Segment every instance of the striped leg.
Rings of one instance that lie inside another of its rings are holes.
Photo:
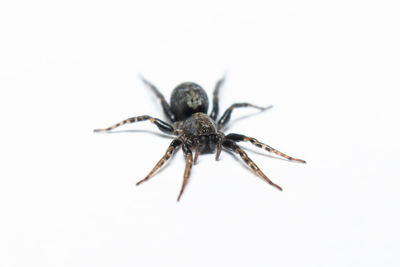
[[[169,124],[159,119],[151,117],[151,116],[144,115],[142,116],[132,117],[122,121],[114,125],[104,129],[95,129],[94,132],[109,131],[128,123],[132,123],[149,120],[149,121],[157,126],[161,131],[165,133],[172,134],[174,133],[174,128]]]
[[[188,146],[184,145],[183,148],[186,158],[186,164],[184,172],[184,176],[182,185],[177,201],[179,201],[185,188],[190,175],[191,169],[193,164],[192,153],[192,152]]]
[[[274,153],[289,160],[296,161],[303,163],[307,163],[304,160],[291,157],[267,145],[258,141],[257,139],[251,137],[243,136],[245,135],[235,134],[234,133],[227,135],[226,138],[237,142],[244,141],[249,141],[254,145],[258,147],[268,151],[272,153]]]
[[[259,168],[248,156],[234,141],[228,139],[223,142],[223,146],[230,149],[236,153],[240,155],[240,156],[246,164],[250,167],[260,176],[270,184],[280,190],[282,190],[282,188],[278,185],[272,182]]]
[[[219,100],[218,96],[220,87],[221,87],[225,80],[225,76],[224,76],[216,83],[215,88],[213,94],[213,108],[211,113],[210,116],[215,121],[218,116],[219,108]]]
[[[266,107],[262,107],[258,106],[248,103],[234,103],[236,104],[232,104],[224,113],[218,121],[218,128],[220,129],[224,127],[229,121],[232,113],[235,108],[246,107],[252,107],[257,109],[262,110],[262,111],[272,107],[273,106]]]
[[[165,98],[159,91],[156,86],[155,86],[140,75],[139,76],[142,80],[156,95],[160,100],[163,110],[167,117],[173,122],[175,122],[175,116],[172,111],[171,108],[165,99]]]
[[[138,185],[147,180],[150,179],[153,174],[168,160],[176,149],[182,144],[182,140],[178,138],[177,138],[172,141],[165,154],[159,161],[156,165],[145,178],[136,183],[136,185]]]

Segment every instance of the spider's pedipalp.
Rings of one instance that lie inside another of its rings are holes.
[[[215,160],[219,161],[218,160],[222,150],[222,144],[220,141],[218,144],[217,142],[216,148],[217,146],[217,150]]]
[[[218,132],[216,143],[216,148],[217,150],[215,159],[218,161],[220,155],[222,150],[222,145],[224,138],[224,134],[222,132]]]
[[[111,126],[107,128],[103,129],[95,129],[94,132],[97,132],[110,131],[116,128],[125,124],[132,123],[149,120],[150,122],[154,124],[163,132],[169,134],[174,134],[174,128],[169,124],[157,118],[154,118],[150,116],[146,115],[141,115],[143,116],[138,116],[129,118]]]
[[[185,154],[186,162],[186,166],[185,166],[183,182],[181,188],[177,201],[179,201],[185,188],[190,175],[191,170],[193,163],[192,152],[189,147],[188,145],[184,144],[183,146],[183,150]]]
[[[227,148],[240,155],[240,156],[245,163],[260,176],[271,185],[282,191],[282,188],[278,185],[272,182],[260,169],[248,156],[246,152],[241,149],[234,141],[227,139],[225,139],[223,143],[223,147]]]
[[[181,138],[177,138],[172,141],[165,154],[159,161],[155,166],[145,178],[136,183],[136,185],[138,185],[147,180],[150,179],[153,174],[170,158],[173,153],[178,147],[182,145],[183,141]]]
[[[302,163],[306,163],[307,162],[301,159],[294,158],[283,153],[265,144],[258,141],[257,139],[239,134],[231,133],[226,136],[226,138],[237,142],[243,141],[247,142],[248,141],[252,143],[254,145],[269,152],[274,153],[289,160],[293,161],[297,161]]]
[[[198,144],[195,148],[195,154],[193,162],[194,160],[194,164],[198,163],[197,162],[197,159],[199,155],[199,150],[200,152],[199,148]]]

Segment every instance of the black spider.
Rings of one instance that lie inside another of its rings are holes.
[[[105,129],[96,129],[95,132],[104,131],[109,131],[124,124],[148,120],[159,128],[162,132],[177,136],[171,143],[165,154],[145,178],[136,183],[136,186],[147,180],[169,159],[174,151],[181,146],[184,152],[186,159],[186,164],[183,183],[177,200],[179,200],[184,190],[189,177],[193,161],[196,163],[197,158],[199,154],[216,152],[216,159],[217,161],[223,147],[239,154],[246,164],[270,184],[281,190],[283,189],[271,181],[235,142],[248,141],[260,148],[279,155],[287,159],[306,163],[303,160],[290,157],[267,145],[260,142],[254,138],[239,134],[232,133],[225,136],[220,130],[229,122],[233,109],[241,107],[252,107],[262,110],[266,109],[249,103],[236,103],[231,105],[223,114],[217,122],[219,109],[218,100],[218,93],[220,88],[224,81],[224,78],[220,79],[216,84],[213,95],[213,108],[211,114],[207,115],[208,106],[209,104],[207,95],[203,88],[196,84],[191,82],[186,82],[179,85],[173,90],[169,105],[163,96],[155,86],[141,76],[143,81],[157,96],[160,100],[164,111],[172,124],[170,124],[159,119],[146,115],[129,118]],[[193,159],[192,151],[194,150],[195,154]]]

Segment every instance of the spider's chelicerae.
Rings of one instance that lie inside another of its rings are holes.
[[[156,125],[162,132],[176,136],[169,146],[165,154],[145,178],[136,183],[136,186],[151,178],[154,173],[164,164],[179,147],[182,147],[186,160],[186,164],[182,186],[177,200],[179,201],[187,183],[193,163],[196,163],[199,154],[216,152],[216,159],[217,161],[223,147],[238,154],[246,164],[271,185],[282,191],[282,188],[271,181],[236,143],[243,141],[250,142],[258,147],[283,157],[289,160],[305,163],[305,161],[291,157],[265,144],[258,141],[257,139],[240,134],[232,133],[226,135],[220,130],[229,122],[232,113],[235,108],[246,107],[252,107],[261,110],[267,109],[248,103],[233,103],[217,121],[219,111],[218,96],[219,90],[224,81],[224,78],[220,79],[216,84],[213,95],[213,108],[209,116],[207,113],[209,103],[207,95],[203,88],[197,84],[192,82],[186,82],[179,85],[173,90],[170,100],[170,104],[168,104],[164,97],[155,86],[141,76],[143,81],[156,95],[160,100],[164,113],[169,118],[170,124],[159,119],[146,115],[128,118],[110,127],[103,129],[96,129],[95,132],[105,131],[109,131],[128,123],[133,123],[147,120]]]

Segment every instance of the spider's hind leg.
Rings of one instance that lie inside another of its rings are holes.
[[[280,190],[282,190],[282,188],[278,185],[272,182],[260,169],[248,156],[247,153],[242,150],[234,141],[229,139],[225,139],[223,143],[224,147],[229,149],[238,154],[239,154],[243,161],[254,171],[266,181],[271,185],[275,187]]]
[[[272,106],[264,107],[259,106],[248,103],[236,103],[234,104],[233,104],[226,110],[218,121],[218,129],[220,129],[224,127],[230,120],[231,116],[232,113],[235,108],[248,107],[252,107],[260,110],[263,111],[267,109],[272,108]]]
[[[166,116],[169,118],[171,122],[175,122],[176,121],[175,116],[172,111],[170,106],[167,102],[165,98],[162,93],[158,90],[158,88],[143,77],[144,76],[138,75],[145,84],[147,86],[154,92],[159,99],[161,103],[163,110]]]
[[[224,76],[219,80],[218,80],[215,86],[215,88],[213,94],[213,108],[211,113],[210,116],[213,120],[216,120],[217,116],[218,118],[219,108],[219,99],[218,94],[219,96],[219,90],[223,84],[225,80],[225,76]]]
[[[244,141],[248,141],[252,143],[252,144],[269,152],[274,153],[282,157],[292,161],[297,161],[302,163],[306,163],[307,162],[301,159],[294,158],[283,153],[265,144],[258,141],[257,139],[239,134],[231,133],[226,136],[226,138],[237,142]]]
[[[150,179],[153,174],[170,158],[173,153],[178,147],[182,145],[183,141],[179,138],[177,138],[172,141],[165,154],[159,161],[156,165],[145,178],[136,183],[136,185],[138,185],[147,180]]]

